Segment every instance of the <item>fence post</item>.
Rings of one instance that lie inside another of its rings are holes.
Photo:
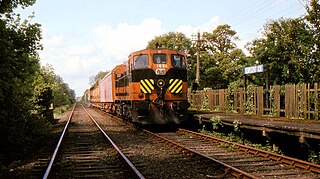
[[[260,115],[260,116],[264,114],[264,104],[263,106],[264,98],[263,87],[261,86],[257,88],[257,97],[258,111],[258,115]]]
[[[318,120],[318,104],[319,106],[318,101],[318,83],[315,83],[314,86],[314,97],[315,95],[314,104],[314,109],[315,119]]]
[[[280,97],[280,86],[278,85],[277,84],[274,88],[274,100],[276,111],[276,117],[280,117],[281,108]]]
[[[285,84],[285,117],[290,118],[292,117],[292,113],[291,112],[293,100],[292,99],[292,85],[287,84],[286,86]]]

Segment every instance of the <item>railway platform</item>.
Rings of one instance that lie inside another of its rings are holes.
[[[224,125],[231,126],[235,126],[234,122],[236,121],[240,128],[255,130],[261,131],[263,136],[270,132],[280,133],[288,135],[295,136],[299,137],[299,140],[302,144],[306,137],[307,138],[319,140],[320,138],[320,121],[314,120],[303,120],[282,118],[264,117],[245,115],[225,113],[200,112],[195,111],[191,111],[194,115],[196,119],[200,119],[207,122],[213,117],[218,117]]]

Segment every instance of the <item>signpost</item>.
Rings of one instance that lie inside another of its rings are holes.
[[[261,64],[263,65],[259,65],[247,67],[244,68],[244,90],[246,93],[246,75],[248,74],[259,73],[263,72],[268,71],[269,65],[265,65]],[[269,76],[267,72],[266,77],[266,87],[268,90],[269,86],[269,79],[268,81]],[[267,103],[267,109],[269,106],[268,101]],[[268,99],[268,92],[267,94],[266,93]]]

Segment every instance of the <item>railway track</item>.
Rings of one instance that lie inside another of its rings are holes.
[[[103,112],[88,108],[88,115],[78,104],[75,110],[74,115],[69,117],[72,120],[61,145],[62,149],[58,150],[56,159],[51,162],[52,169],[43,178],[135,178],[226,178],[320,178],[319,165],[309,163],[305,164],[297,159],[291,161],[286,157],[275,155],[261,151],[256,151],[250,148],[197,133],[181,129],[177,132],[164,132],[155,134],[145,130],[138,129],[117,120],[109,120],[116,117],[107,116]],[[115,143],[122,152],[120,154],[114,149]],[[105,136],[114,141],[113,144],[107,143]],[[103,136],[99,130],[93,123],[99,123]],[[90,118],[95,118],[96,122],[91,122]],[[125,156],[126,160],[124,160],[119,156]],[[225,146],[232,146],[231,149]],[[169,147],[163,143],[169,144]],[[134,170],[130,169],[130,165]]]
[[[209,160],[205,160],[201,157],[189,154],[168,146],[150,137],[140,129],[136,128],[132,125],[127,123],[116,117],[111,116],[112,120],[98,120],[101,126],[117,144],[136,167],[146,178],[233,178],[233,176],[223,171],[223,167],[220,165]],[[107,115],[100,111],[101,116]]]
[[[284,156],[256,149],[246,146],[226,141],[183,129],[179,129],[179,131],[175,133],[173,132],[153,134],[147,131],[151,135],[173,145],[177,146],[211,159],[214,161],[219,161],[225,165],[225,170],[232,173],[232,175],[236,177],[261,178],[309,178],[320,178],[320,166],[318,165]],[[229,165],[231,168],[227,169]]]
[[[69,127],[66,126],[64,131],[65,137],[60,139],[43,178],[187,178],[203,178],[207,177],[214,178],[233,178],[232,176],[223,172],[220,165],[212,162],[168,147],[162,143],[154,140],[146,135],[141,130],[128,125],[110,120],[110,117],[100,115],[92,109],[88,109],[87,114],[77,105],[75,108],[74,114],[69,116]],[[108,140],[114,139],[115,142],[110,142],[113,144],[106,144],[106,138],[101,136],[108,136]],[[97,128],[93,127],[93,123],[100,126],[98,128],[103,131],[103,135],[99,133]],[[87,116],[90,116],[91,119],[95,118],[95,122],[91,122]],[[113,148],[121,149],[121,152],[116,152]],[[119,156],[126,158],[125,161]]]
[[[143,178],[143,177],[126,157],[103,131],[103,136],[100,130],[96,123],[91,120],[95,120],[91,117],[87,115],[83,107],[77,104],[74,110],[74,114],[71,114],[53,155],[43,178],[51,177],[52,178]]]

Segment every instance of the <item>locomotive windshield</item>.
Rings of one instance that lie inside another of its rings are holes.
[[[166,54],[154,54],[153,57],[153,62],[156,64],[166,64],[167,62]]]
[[[176,54],[173,54],[171,58],[171,62],[173,67],[180,68],[184,68],[186,67],[185,62],[184,56]]]
[[[144,54],[136,56],[134,56],[134,69],[138,69],[147,68],[148,66],[148,55]]]

